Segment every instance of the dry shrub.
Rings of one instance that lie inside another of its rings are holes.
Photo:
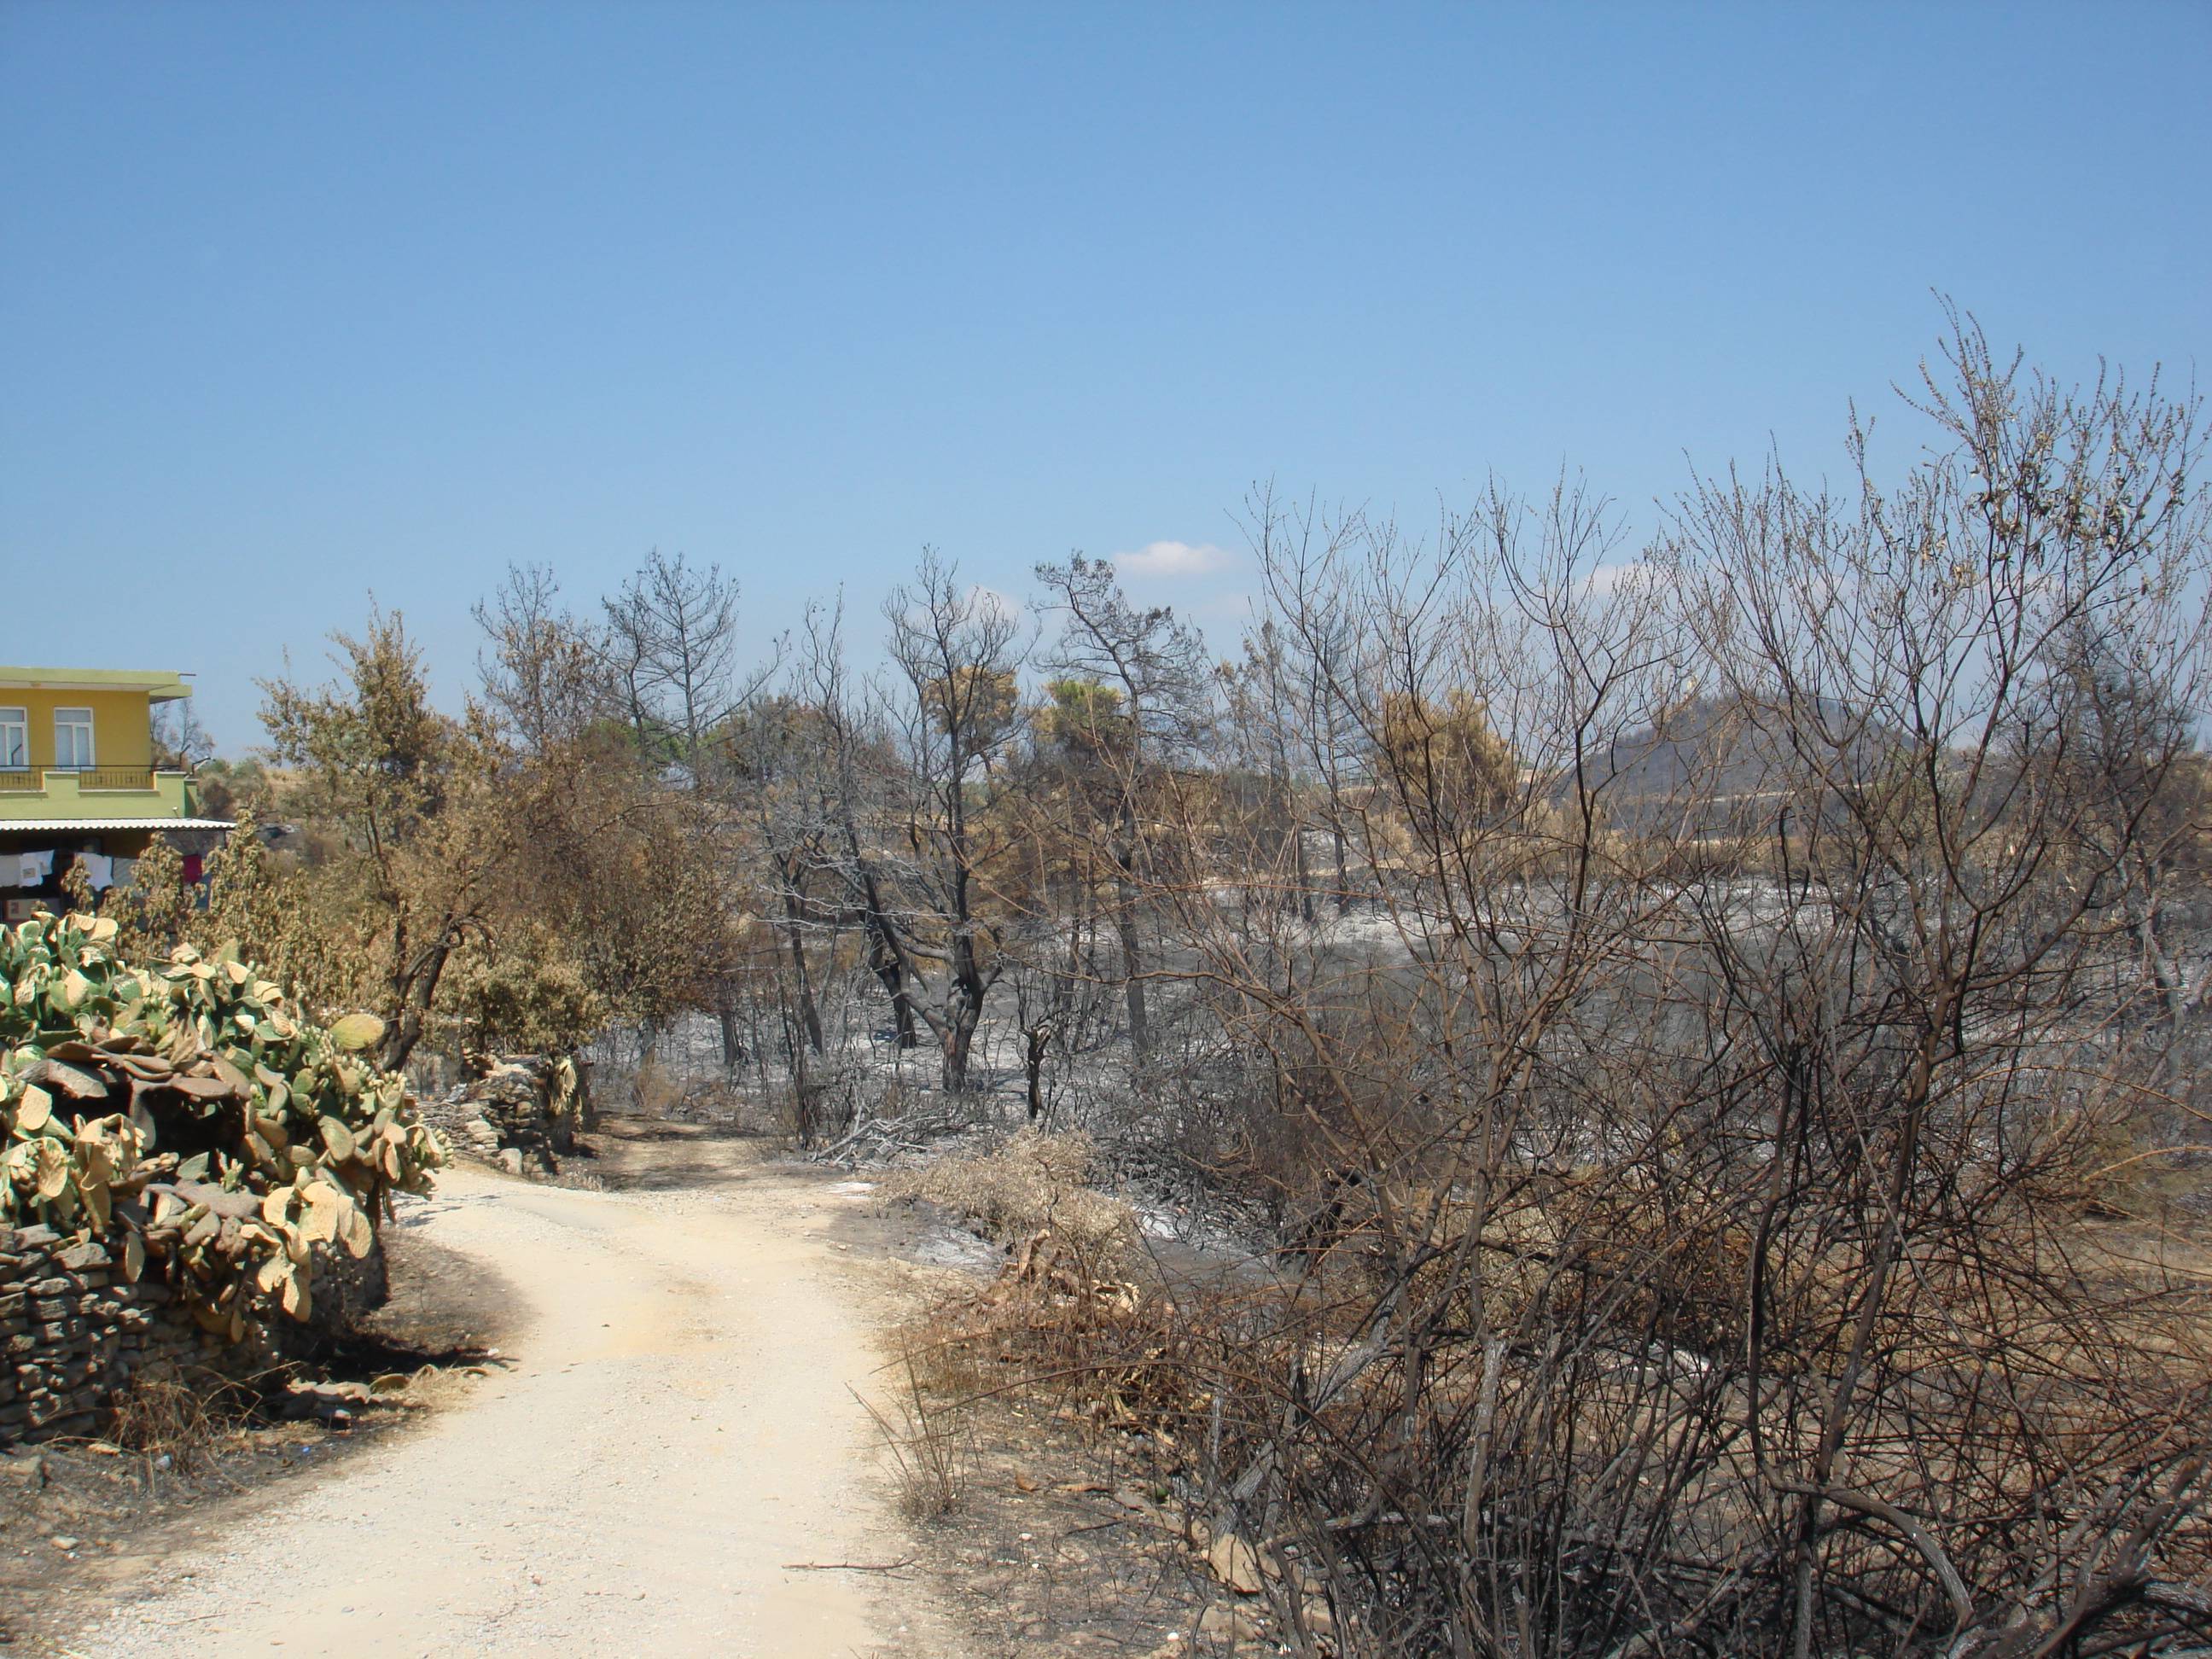
[[[1008,1262],[990,1286],[945,1296],[911,1332],[902,1358],[907,1388],[894,1419],[872,1410],[896,1462],[909,1507],[921,1513],[942,1513],[950,1504],[946,1458],[957,1443],[931,1425],[940,1419],[965,1425],[965,1413],[982,1396],[1043,1386],[1100,1419],[1126,1424],[1158,1419],[1163,1401],[1146,1396],[1147,1381],[1173,1372],[1159,1365],[1158,1335],[1167,1320],[1158,1297],[1124,1279],[1142,1260],[1134,1215],[1129,1205],[1084,1184],[1096,1166],[1095,1147],[1085,1135],[1024,1129],[991,1152],[944,1158],[886,1180],[888,1197],[930,1201],[971,1223],[1009,1250]]]
[[[1088,1278],[1109,1278],[1123,1270],[1139,1252],[1134,1213],[1127,1204],[1085,1185],[1096,1166],[1096,1151],[1089,1138],[1079,1133],[1048,1133],[1024,1128],[991,1152],[946,1158],[893,1176],[884,1185],[888,1197],[927,1200],[976,1224],[994,1241],[1012,1246],[1049,1233],[1054,1252]]]
[[[191,1382],[139,1376],[115,1397],[109,1437],[125,1450],[142,1454],[149,1471],[167,1457],[167,1468],[181,1475],[212,1469],[224,1448],[235,1443],[258,1396],[250,1387],[204,1376]]]
[[[650,1053],[639,1061],[632,1079],[634,1109],[641,1116],[657,1119],[671,1116],[684,1097],[684,1080],[672,1073]]]
[[[1401,1191],[1340,1212],[1338,1234],[1281,1283],[1230,1272],[1196,1283],[1088,1277],[1032,1235],[988,1289],[949,1299],[932,1311],[928,1389],[958,1396],[1013,1390],[1054,1400],[1149,1458],[1198,1536],[1239,1529],[1284,1576],[1267,1589],[1286,1622],[1328,1604],[1338,1633],[1301,1651],[1443,1652],[1437,1625],[1480,1616],[1463,1583],[1469,1564],[1502,1577],[1549,1550],[1581,1575],[1492,1651],[1546,1651],[1539,1613],[1568,1639],[1612,1652],[1639,1595],[1680,1595],[1682,1577],[1723,1582],[1728,1600],[1684,1652],[1757,1651],[1796,1506],[1787,1473],[1808,1461],[1868,1268],[1864,1232],[1823,1212],[1790,1250],[1768,1249],[1769,1289],[1755,1360],[1741,1308],[1754,1245],[1746,1206],[1697,1189],[1671,1148],[1671,1183],[1643,1165],[1527,1178],[1479,1212],[1455,1189]],[[2136,1521],[2103,1472],[2126,1468],[2156,1503],[2175,1493],[2154,1577],[2112,1578],[2111,1595],[2187,1598],[2209,1559],[2206,1523],[2189,1519],[2207,1364],[2205,1299],[2074,1255],[2079,1230],[2044,1203],[1970,1190],[1952,1224],[1918,1248],[1868,1355],[1870,1404],[1854,1426],[1853,1483],[1818,1541],[1827,1581],[1899,1602],[1928,1575],[1910,1533],[1923,1515],[1963,1517],[1924,1548],[1971,1586],[2004,1581],[2032,1528],[2118,1538]],[[1666,1536],[1691,1541],[1655,1565],[1623,1569],[1619,1553]],[[1942,1650],[1957,1614],[1939,1600],[1929,1644],[1908,1637],[1899,1650]],[[1894,1513],[1849,1509],[1863,1491],[1904,1495]],[[1878,1613],[1857,1633],[1882,1650]]]
[[[981,1290],[942,1294],[915,1325],[908,1352],[909,1372],[933,1397],[971,1401],[1012,1395],[1035,1398],[1104,1432],[1142,1437],[1130,1445],[1153,1462],[1161,1484],[1194,1498],[1218,1480],[1227,1446],[1249,1449],[1266,1435],[1269,1413],[1262,1408],[1249,1422],[1224,1419],[1259,1406],[1261,1378],[1287,1373],[1316,1328],[1311,1310],[1297,1308],[1275,1281],[1237,1273],[1194,1283],[1175,1280],[1149,1256],[1127,1258],[1127,1279],[1097,1276],[1048,1230],[1040,1229],[1017,1245],[996,1279]]]

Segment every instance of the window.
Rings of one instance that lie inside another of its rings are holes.
[[[28,724],[26,708],[0,708],[0,769],[23,769],[28,767]]]
[[[55,766],[59,769],[88,769],[94,765],[93,736],[93,712],[88,708],[58,708],[55,712]]]

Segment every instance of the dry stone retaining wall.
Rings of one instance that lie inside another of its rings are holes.
[[[471,1059],[480,1075],[440,1100],[423,1102],[419,1108],[422,1121],[443,1132],[450,1146],[515,1173],[557,1174],[561,1158],[574,1152],[575,1133],[589,1126],[589,1096],[583,1067],[562,1058],[524,1055]]]
[[[0,1344],[4,1344],[5,1364],[0,1366],[0,1444],[95,1433],[117,1393],[137,1376],[173,1379],[189,1371],[234,1371],[252,1359],[246,1352],[210,1341],[182,1308],[173,1305],[167,1286],[151,1279],[130,1284],[104,1243],[74,1240],[42,1225],[15,1230],[0,1228]]]

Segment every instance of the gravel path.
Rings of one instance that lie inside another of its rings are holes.
[[[708,1185],[601,1194],[533,1186],[462,1168],[443,1173],[438,1196],[402,1210],[400,1223],[497,1271],[525,1300],[505,1345],[512,1362],[421,1426],[349,1460],[340,1474],[159,1565],[136,1600],[80,1642],[83,1654],[125,1656],[177,1651],[366,1656],[538,1653],[949,1656],[957,1650],[913,1579],[862,1571],[794,1571],[793,1564],[894,1563],[906,1555],[878,1472],[872,1430],[847,1385],[866,1388],[879,1360],[867,1341],[872,1286],[820,1235],[839,1198],[804,1176],[747,1161],[740,1147],[625,1148],[668,1165],[647,1175],[684,1180],[706,1152]]]

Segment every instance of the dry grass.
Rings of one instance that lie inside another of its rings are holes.
[[[873,1422],[890,1458],[902,1512],[915,1520],[933,1520],[956,1512],[962,1505],[974,1460],[973,1390],[958,1385],[944,1354],[933,1355],[933,1385],[925,1385],[915,1351],[908,1349],[899,1360],[900,1384],[883,1406],[854,1390],[854,1395]]]
[[[182,1476],[216,1473],[224,1454],[240,1444],[258,1396],[251,1386],[217,1379],[171,1380],[138,1377],[116,1396],[109,1436],[113,1444],[143,1457],[149,1472],[159,1468]]]
[[[1095,1168],[1096,1151],[1085,1135],[1024,1130],[988,1152],[943,1158],[887,1180],[884,1193],[892,1199],[926,1200],[967,1221],[1009,1249],[1010,1262],[996,1281],[981,1294],[963,1293],[940,1304],[907,1333],[896,1369],[898,1382],[887,1406],[864,1401],[892,1459],[904,1509],[915,1516],[935,1518],[957,1509],[972,1460],[975,1408],[981,1400],[1022,1390],[1041,1376],[1058,1376],[1097,1399],[1100,1337],[1109,1358],[1128,1347],[1118,1329],[1139,1307],[1138,1289],[1119,1279],[1142,1255],[1134,1214],[1129,1205],[1084,1184]]]

